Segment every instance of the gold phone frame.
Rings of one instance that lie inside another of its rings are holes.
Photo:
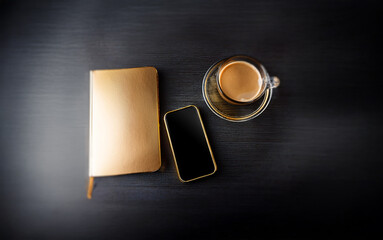
[[[187,182],[193,181],[198,179],[212,175],[217,171],[217,167],[213,153],[211,149],[211,148],[206,132],[200,113],[199,109],[194,105],[189,105],[184,107],[169,111],[163,117],[167,134],[171,148],[173,157],[175,164],[179,180],[184,183]],[[168,124],[166,118],[166,116],[170,113],[185,109],[190,107],[192,107],[196,109],[204,134],[206,142],[208,146],[211,157],[214,167],[214,171],[211,173],[205,175],[199,176],[199,177],[187,180],[181,178],[179,170],[172,142],[168,128]]]

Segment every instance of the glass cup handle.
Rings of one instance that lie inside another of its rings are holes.
[[[280,79],[278,77],[274,76],[273,76],[271,77],[270,78],[270,83],[272,88],[277,88],[280,84]]]

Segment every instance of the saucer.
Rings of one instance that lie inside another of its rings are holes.
[[[225,101],[221,96],[218,91],[217,86],[216,75],[218,71],[219,65],[227,59],[224,59],[213,64],[207,71],[204,76],[202,86],[202,92],[204,100],[207,105],[211,111],[219,117],[225,120],[233,122],[242,122],[250,120],[260,115],[267,107],[270,102],[272,95],[272,88],[269,83],[265,91],[261,98],[253,103],[246,105],[237,105],[231,104]]]

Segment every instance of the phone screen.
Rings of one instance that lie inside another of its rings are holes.
[[[213,174],[216,170],[216,166],[213,155],[210,148],[207,137],[205,133],[202,121],[197,108],[193,106],[189,106],[184,108],[167,113],[164,118],[173,153],[179,176],[181,181],[189,181],[209,175]]]

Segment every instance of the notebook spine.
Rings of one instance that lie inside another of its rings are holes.
[[[92,154],[93,156],[92,149],[92,136],[93,128],[92,130],[93,124],[93,71],[90,71],[90,88],[89,86],[90,91],[89,93],[90,97],[89,114],[89,180],[87,196],[89,200],[90,199],[92,198],[93,187],[94,179],[92,176]]]

